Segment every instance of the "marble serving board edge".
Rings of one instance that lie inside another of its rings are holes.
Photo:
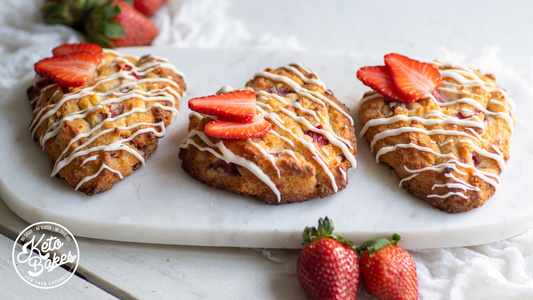
[[[159,148],[143,167],[107,192],[91,197],[75,191],[63,180],[49,177],[50,167],[47,156],[31,138],[28,128],[31,112],[24,89],[31,77],[26,77],[0,101],[0,141],[8,147],[0,147],[0,157],[11,157],[0,171],[0,196],[15,213],[30,223],[45,220],[59,222],[76,235],[94,238],[134,242],[212,246],[289,248],[301,248],[301,232],[307,226],[315,226],[318,218],[327,216],[334,220],[335,232],[359,243],[370,238],[389,235],[396,232],[402,235],[402,245],[409,249],[464,246],[493,242],[519,234],[533,225],[533,204],[524,187],[533,180],[528,170],[533,168],[533,143],[527,139],[527,130],[533,125],[524,113],[533,110],[531,91],[524,83],[511,75],[499,74],[498,78],[517,103],[517,122],[511,145],[511,159],[508,164],[508,169],[502,176],[502,188],[484,206],[467,213],[452,215],[435,210],[422,200],[412,197],[399,187],[397,175],[385,165],[375,163],[367,141],[358,137],[357,169],[348,171],[350,183],[345,191],[324,199],[314,199],[308,202],[279,206],[267,206],[254,199],[211,188],[191,178],[182,170],[177,156],[179,143],[186,135],[188,109],[186,103],[191,97],[211,94],[225,84],[238,88],[243,86],[257,71],[297,61],[317,72],[339,100],[350,107],[358,135],[361,128],[357,114],[357,102],[367,89],[356,80],[355,73],[360,66],[381,64],[382,56],[370,54],[342,53],[318,53],[283,51],[152,48],[119,49],[123,53],[139,55],[145,53],[166,57],[187,75],[188,92],[180,104],[180,115],[168,129],[167,136],[160,141]]]

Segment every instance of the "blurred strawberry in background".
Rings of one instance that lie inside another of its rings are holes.
[[[146,16],[149,17],[153,16],[162,5],[168,1],[169,0],[133,0],[133,7],[140,12]]]
[[[158,29],[148,17],[153,15],[168,0],[139,0],[129,1],[107,0],[46,0],[41,9],[46,23],[51,24],[62,24],[73,28],[84,33],[87,37],[87,41],[97,44],[103,47],[113,48],[118,47],[150,45],[158,33]]]

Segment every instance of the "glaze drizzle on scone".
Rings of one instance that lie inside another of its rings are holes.
[[[105,191],[137,169],[157,149],[157,139],[165,136],[166,128],[178,114],[179,101],[185,89],[185,76],[165,59],[149,55],[141,57],[124,57],[112,50],[105,50],[103,61],[87,85],[77,88],[66,88],[50,82],[47,78],[37,76],[28,92],[33,110],[33,119],[30,125],[32,135],[48,153],[53,167],[51,176],[59,175],[65,178],[68,182],[89,195]]]
[[[253,79],[248,82],[247,89],[255,90],[257,103],[256,112],[272,124],[272,130],[262,137],[240,140],[218,139],[206,135],[202,129],[212,118],[195,112],[190,115],[189,134],[180,146],[180,157],[183,162],[183,168],[192,176],[215,187],[226,189],[238,193],[254,196],[269,204],[300,202],[316,197],[324,197],[337,192],[347,185],[347,169],[356,166],[355,156],[356,150],[353,122],[347,110],[333,95],[315,73],[298,64],[293,64],[274,70],[270,69],[255,74]],[[228,92],[232,88],[225,87],[219,92]],[[211,156],[205,155],[200,152],[208,152]]]
[[[366,136],[372,150],[376,155],[376,163],[381,161],[391,165],[397,172],[401,179],[399,184],[404,186],[410,193],[429,202],[432,206],[451,213],[463,212],[482,205],[498,188],[500,183],[499,174],[505,170],[505,164],[509,157],[509,142],[514,122],[512,115],[514,103],[504,90],[496,85],[492,75],[485,75],[461,65],[432,62],[443,78],[443,85],[431,94],[427,94],[420,101],[404,104],[390,101],[375,92],[367,92],[358,106],[362,125],[361,136]]]

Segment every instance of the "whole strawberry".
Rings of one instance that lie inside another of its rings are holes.
[[[391,243],[387,239],[382,238],[365,242],[359,250],[363,251],[360,259],[361,277],[364,284],[369,291],[380,300],[416,300],[418,296],[417,279],[416,266],[414,260],[408,252],[396,244],[400,239],[400,235],[394,234]]]
[[[85,25],[85,30],[88,36],[88,41],[106,47],[121,47],[150,45],[158,34],[158,29],[149,19],[127,3],[122,1],[108,1],[106,5],[93,7]]]
[[[150,45],[158,34],[158,30],[154,23],[144,15],[124,1],[112,0],[47,0],[41,9],[45,19],[48,24],[63,24],[85,33],[89,42],[97,44],[103,47],[107,47],[112,48],[117,47]]]
[[[359,281],[359,267],[356,253],[353,249],[354,245],[343,238],[331,234],[333,230],[333,222],[326,217],[324,220],[320,218],[317,230],[315,227],[309,228],[307,226],[303,233],[304,244],[307,245],[299,255],[297,263],[297,274],[300,284],[306,293],[308,298],[312,300],[318,300],[335,299],[339,300],[350,299],[356,299],[356,295]]]

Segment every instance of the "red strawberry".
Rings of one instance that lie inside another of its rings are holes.
[[[418,296],[416,266],[414,260],[408,252],[395,244],[401,239],[399,235],[395,234],[391,243],[386,239],[382,238],[365,242],[360,249],[364,251],[361,256],[360,263],[362,280],[367,289],[380,300],[416,300]]]
[[[85,23],[85,30],[88,36],[88,41],[98,44],[105,47],[118,47],[135,46],[150,45],[158,33],[158,29],[148,18],[125,2],[121,1],[111,1],[103,6],[95,6],[91,8],[91,11]]]
[[[124,1],[108,0],[89,1],[85,0],[47,0],[41,9],[48,24],[63,24],[72,27],[85,33],[89,42],[97,44],[103,47],[117,47],[150,45],[158,33],[158,29],[147,17],[125,2]]]
[[[256,99],[254,91],[246,90],[239,90],[226,93],[191,99],[188,104],[190,109],[197,112],[220,117],[236,122],[248,122],[252,120],[256,110]]]
[[[88,52],[78,52],[54,57],[44,59],[36,63],[34,67],[37,74],[48,77],[55,81],[62,86],[73,87],[77,87],[85,85],[92,76],[96,69],[96,65],[100,62],[100,58]]]
[[[346,241],[344,238],[330,234],[333,230],[333,223],[327,218],[319,220],[318,230],[314,227],[310,228],[306,227],[303,234],[304,244],[308,244],[299,255],[297,263],[297,274],[300,284],[306,293],[308,298],[312,300],[326,300],[330,299],[343,300],[355,300],[359,281],[359,266],[356,253],[353,249],[353,243]]]
[[[169,0],[134,0],[133,3],[134,8],[146,16],[149,17],[153,16],[162,5],[168,1]]]
[[[386,66],[373,66],[371,67],[364,67],[359,69],[357,73],[357,78],[362,81],[364,85],[368,86],[377,92],[381,94],[387,98],[394,101],[400,101],[406,103],[411,101],[404,95],[398,91],[394,83],[393,79],[389,70]]]
[[[76,52],[88,52],[100,58],[103,54],[103,49],[98,45],[90,43],[76,43],[74,44],[64,44],[53,49],[52,51],[54,56],[59,56],[68,54]]]
[[[271,129],[271,125],[262,115],[256,115],[250,123],[235,122],[222,119],[208,123],[205,127],[205,131],[207,135],[214,137],[230,139],[238,139],[258,137],[262,136],[268,133]]]
[[[415,101],[419,99],[423,96],[430,93],[434,90],[442,85],[442,79],[439,71],[434,67],[430,65],[395,53],[392,53],[385,56],[385,63],[390,71],[396,86],[400,92],[410,99],[410,101]]]
[[[116,1],[112,3],[119,5],[121,9],[121,13],[113,18],[116,21],[121,24],[126,32],[126,36],[118,39],[112,39],[112,41],[116,47],[151,45],[152,42],[158,34],[158,29],[149,19],[125,2],[120,1]]]

